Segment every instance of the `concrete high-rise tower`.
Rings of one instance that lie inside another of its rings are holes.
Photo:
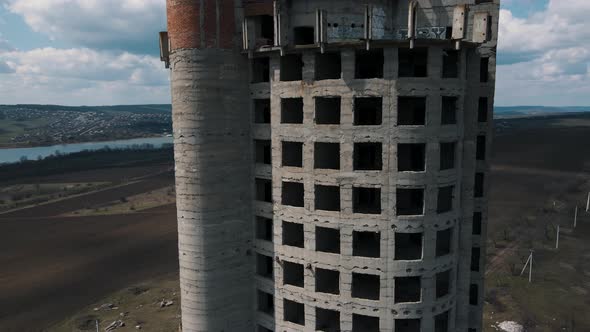
[[[171,69],[175,149],[183,331],[231,332],[312,331],[481,332],[489,161],[491,139],[499,0],[167,0],[168,32],[161,35],[162,58]]]

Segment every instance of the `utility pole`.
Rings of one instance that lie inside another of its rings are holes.
[[[558,249],[559,247],[559,241],[560,229],[560,225],[558,225],[557,228],[556,240],[556,244],[555,248]]]
[[[589,192],[587,200],[586,208],[586,212],[590,212],[590,192]]]
[[[528,265],[529,269],[529,283],[533,282],[532,281],[532,276],[533,258],[533,254],[534,250],[530,249],[530,254],[521,272],[520,276],[522,276]]]
[[[579,209],[577,205],[575,209],[574,225],[574,229],[576,228],[577,224],[578,213],[578,209]]]

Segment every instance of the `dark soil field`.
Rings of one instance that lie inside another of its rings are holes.
[[[0,214],[0,332],[41,331],[71,315],[105,295],[135,283],[168,275],[178,269],[175,208],[173,204],[139,212],[121,215],[74,217],[60,217],[63,213],[163,187],[173,185],[173,175],[168,171],[114,188],[75,197],[6,214]],[[136,178],[147,175],[145,167],[136,168],[126,168],[124,173],[114,169],[109,179],[117,183],[124,177]],[[66,180],[75,182],[81,179],[105,179],[104,169],[95,173],[85,172],[70,175]],[[61,176],[57,181],[65,180]]]

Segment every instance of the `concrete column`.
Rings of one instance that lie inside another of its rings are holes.
[[[253,331],[253,306],[254,301],[253,280],[254,264],[251,250],[253,235],[253,226],[251,214],[252,188],[251,174],[252,170],[250,120],[248,92],[248,60],[241,55],[236,42],[240,40],[237,22],[241,21],[238,3],[231,0],[167,0],[168,28],[171,46],[170,62],[172,71],[171,82],[175,149],[182,321],[182,331]]]

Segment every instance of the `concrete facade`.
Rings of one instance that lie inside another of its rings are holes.
[[[406,332],[481,331],[488,181],[495,75],[495,58],[499,1],[467,0],[370,1],[292,0],[168,0],[168,33],[170,54],[163,52],[163,59],[171,65],[176,171],[183,331],[387,331]]]

